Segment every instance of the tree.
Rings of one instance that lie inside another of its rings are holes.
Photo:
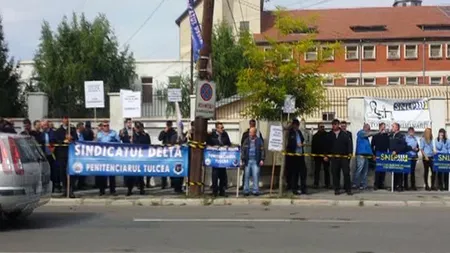
[[[190,80],[189,76],[185,76],[179,75],[181,76],[173,77],[167,84],[163,84],[161,88],[157,89],[156,92],[158,99],[165,101],[168,101],[168,88],[181,88],[182,100],[179,104],[182,118],[190,118]],[[176,116],[175,108],[175,104],[172,102],[167,102],[166,107],[166,117]]]
[[[89,22],[83,14],[79,17],[74,13],[70,23],[65,16],[59,25],[57,31],[53,32],[48,22],[44,22],[42,26],[40,45],[34,58],[38,89],[48,94],[49,100],[49,115],[59,117],[68,114],[72,117],[85,117],[87,112],[84,103],[84,81],[91,80],[103,80],[105,93],[112,92],[117,92],[122,88],[129,89],[136,76],[134,59],[127,47],[121,51],[116,37],[105,15],[98,15],[93,22]],[[107,110],[100,110],[99,115],[107,116]],[[108,108],[108,102],[106,98],[106,108]]]
[[[24,106],[24,101],[23,97],[21,93],[21,87],[20,76],[17,70],[17,66],[13,58],[9,58],[8,54],[9,50],[5,41],[3,30],[2,19],[0,16],[0,100],[2,104],[0,107],[0,116],[5,117],[12,117],[23,116],[25,115]]]
[[[213,63],[212,63],[214,78],[213,78],[216,84],[217,101],[237,94],[237,89],[238,73],[247,65],[247,61],[244,55],[244,48],[241,42],[233,33],[232,27],[224,21],[215,27],[212,38],[212,55]],[[248,33],[244,33],[241,35],[245,35]]]
[[[315,41],[314,16],[308,22],[291,17],[284,9],[278,8],[275,12],[275,25],[279,32],[281,37],[296,34],[306,34],[302,40],[288,42],[281,42],[271,38],[266,38],[270,46],[270,50],[263,50],[250,39],[245,40],[245,56],[249,61],[249,66],[238,73],[238,93],[245,96],[248,104],[243,112],[244,115],[258,119],[279,120],[286,95],[291,95],[295,98],[296,112],[290,115],[297,116],[308,114],[324,106],[325,90],[322,83],[326,77],[319,73],[327,59],[340,49],[339,43],[321,44]],[[317,60],[300,64],[299,56],[304,56],[306,52],[316,55]]]

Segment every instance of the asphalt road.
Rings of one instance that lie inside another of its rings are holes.
[[[386,252],[449,252],[450,209],[446,208],[404,207],[400,208],[362,207],[357,208],[319,207],[235,207],[231,206],[219,207],[210,206],[206,207],[111,207],[81,207],[77,208],[59,207],[42,207],[26,220],[14,223],[2,222],[0,232],[0,251],[7,252],[162,252],[166,253],[179,252],[200,252],[204,253],[227,252],[243,253],[248,252],[268,253],[283,252],[338,252],[353,253]]]

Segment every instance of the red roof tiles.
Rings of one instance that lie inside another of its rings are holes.
[[[323,41],[345,40],[349,41],[354,40],[384,40],[407,39],[421,39],[425,38],[437,39],[450,38],[450,29],[434,30],[425,31],[420,28],[420,25],[450,25],[450,7],[438,6],[418,6],[416,7],[387,7],[365,8],[337,9],[297,10],[291,10],[287,11],[291,16],[302,18],[307,21],[309,17],[316,17],[316,21],[313,25],[317,26],[318,32],[316,39]],[[262,13],[261,24],[261,34],[254,34],[255,42],[264,42],[266,37],[280,41],[293,41],[301,39],[304,35],[298,34],[292,34],[285,36],[281,35],[274,26],[274,13],[270,11],[266,11]],[[350,28],[355,26],[366,27],[386,26],[386,31],[362,32],[355,32]]]

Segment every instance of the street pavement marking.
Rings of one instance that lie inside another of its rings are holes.
[[[230,219],[223,218],[221,219],[214,218],[192,219],[176,219],[178,218],[170,219],[158,219],[150,218],[152,219],[144,218],[134,218],[133,221],[136,222],[222,222],[224,223],[229,222],[233,223],[244,222],[269,223],[288,223],[297,222],[320,223],[356,223],[369,222],[367,221],[348,220],[342,219],[295,219],[297,218],[289,219]]]

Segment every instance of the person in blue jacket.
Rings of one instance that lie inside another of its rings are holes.
[[[356,150],[356,167],[353,176],[353,188],[358,188],[361,190],[367,189],[367,177],[369,165],[369,158],[372,158],[372,150],[370,141],[369,137],[373,136],[377,133],[371,133],[369,124],[365,123],[362,129],[357,133]]]
[[[404,173],[404,189],[406,190],[410,190],[417,191],[415,179],[415,171],[417,163],[418,153],[419,149],[419,145],[417,140],[415,136],[415,130],[413,127],[409,127],[408,130],[408,134],[405,138],[405,140],[407,144],[410,148],[411,149],[408,153],[408,154],[410,161],[411,167],[411,171],[410,175]],[[408,187],[408,177],[410,176],[411,188]]]
[[[435,143],[436,153],[446,154],[449,152],[448,148],[448,144],[446,132],[444,129],[440,129],[438,133],[438,136]],[[448,190],[448,173],[438,172],[437,176],[438,180],[438,184],[439,188],[441,191]]]

